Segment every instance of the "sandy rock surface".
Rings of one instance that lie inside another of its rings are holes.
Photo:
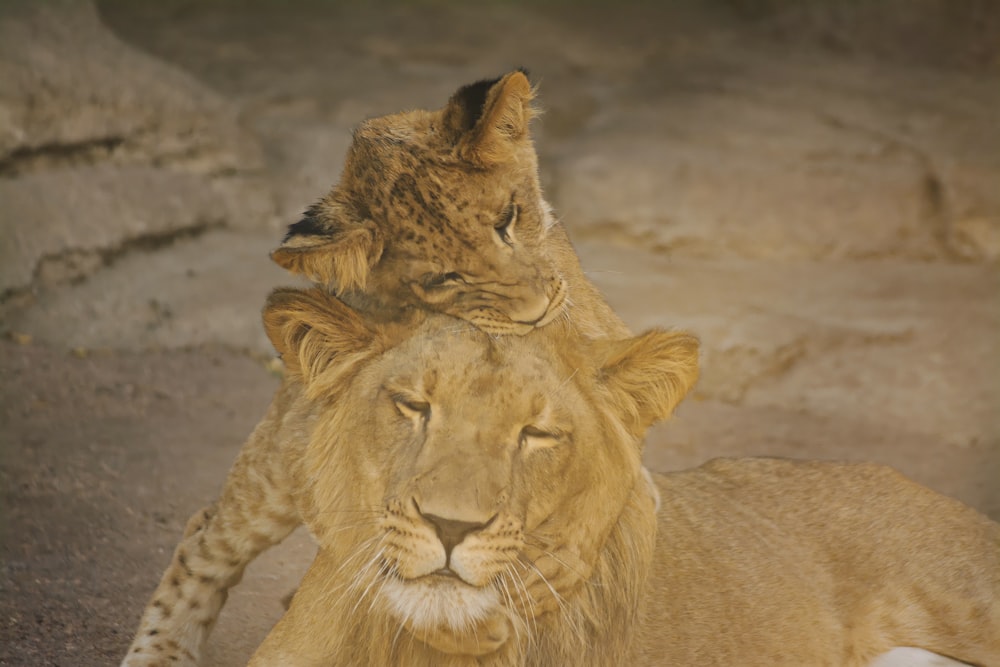
[[[569,230],[590,276],[634,330],[669,325],[694,330],[704,341],[703,379],[673,421],[650,432],[646,462],[655,469],[683,468],[723,454],[879,460],[1000,520],[1000,14],[991,3],[887,0],[864,4],[727,0],[626,5],[397,3],[156,3],[17,0],[0,5],[0,347],[0,486],[4,493],[0,622],[0,665],[103,665],[116,663],[189,515],[212,499],[241,443],[265,408],[278,381],[264,365],[272,353],[258,321],[267,290],[292,281],[266,259],[287,225],[336,180],[353,125],[368,116],[442,104],[457,86],[524,64],[533,72],[546,112],[534,126],[546,193]],[[242,665],[273,621],[313,552],[308,536],[298,533],[251,567],[221,616],[206,665]]]

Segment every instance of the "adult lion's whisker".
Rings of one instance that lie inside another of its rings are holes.
[[[579,625],[577,620],[561,595],[556,590],[540,570],[531,561],[522,560],[517,561],[527,566],[533,570],[549,590],[569,627],[581,642],[586,642],[586,637]]]
[[[395,634],[394,635],[390,646],[392,654],[395,654],[399,638],[407,624],[410,622],[410,618],[409,614],[405,614],[401,620]]]
[[[365,530],[370,529],[370,522],[363,522],[359,521],[354,523],[336,523],[328,527],[324,532],[324,534],[333,535],[349,531]]]
[[[373,611],[376,603],[379,599],[388,582],[391,577],[395,576],[396,566],[391,564],[388,562],[384,562],[377,574],[377,578],[381,581],[378,590],[371,597],[371,602],[369,606],[369,614]]]
[[[367,579],[367,583],[362,593],[358,596],[355,604],[351,611],[351,615],[354,615],[361,604],[370,593],[372,589],[380,580],[378,575],[386,565],[381,559],[385,549],[382,549],[372,557],[362,571]],[[378,569],[373,576],[367,576],[371,569],[375,567],[378,563]],[[361,580],[359,577],[358,584],[360,586]]]
[[[537,620],[534,614],[528,607],[531,601],[522,579],[519,574],[511,563],[506,563],[505,569],[514,585],[514,593],[517,594],[523,614],[523,619],[526,626],[528,637],[528,649],[530,650],[534,643],[537,632]],[[511,600],[512,605],[513,607],[513,600]]]
[[[510,616],[514,617],[514,603],[505,580],[504,573],[500,572],[494,581],[494,585],[503,596],[507,604],[508,608],[511,612]],[[520,645],[521,642],[520,632],[517,622],[516,624],[513,619],[511,619],[515,634],[515,638]]]
[[[338,508],[327,508],[316,511],[316,516],[327,516],[333,514],[361,514],[369,516],[380,516],[385,510],[381,507],[372,507],[371,509],[364,507],[353,507],[348,509]]]
[[[525,539],[525,543],[537,550],[541,553],[551,558],[567,569],[574,573],[582,580],[589,578],[582,572],[561,558],[554,552],[546,548],[541,541],[526,534]]]

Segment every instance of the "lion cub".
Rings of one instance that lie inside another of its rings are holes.
[[[536,154],[529,133],[534,92],[524,71],[514,71],[494,80],[482,81],[459,88],[443,109],[407,111],[364,121],[355,131],[340,180],[322,200],[310,208],[301,222],[291,225],[281,246],[271,254],[274,262],[325,287],[359,310],[388,310],[390,320],[399,318],[393,311],[416,306],[459,317],[492,334],[524,334],[564,315],[584,337],[625,337],[629,332],[585,276],[564,230],[541,195]]]

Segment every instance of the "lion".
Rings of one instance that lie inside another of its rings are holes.
[[[273,292],[264,311],[265,328],[289,369],[272,405],[239,456],[216,507],[194,517],[145,613],[124,665],[194,665],[227,590],[239,579],[246,555],[286,535],[296,517],[307,524],[320,547],[288,610],[256,651],[251,666],[460,666],[867,665],[894,647],[912,646],[973,665],[1000,666],[1000,525],[879,465],[761,459],[719,459],[689,471],[652,476],[641,466],[642,436],[651,423],[667,418],[698,377],[698,343],[689,333],[657,330],[621,340],[581,340],[566,346],[569,323],[555,322],[523,336],[492,336],[461,320],[434,313],[414,313],[410,322],[387,321],[353,310],[322,289]]]
[[[356,129],[339,182],[294,225],[271,257],[277,264],[331,290],[359,310],[386,311],[397,320],[401,309],[420,307],[460,317],[493,334],[523,334],[565,315],[585,337],[626,337],[628,330],[585,276],[565,231],[544,199],[539,182],[537,157],[529,132],[535,93],[524,70],[461,87],[442,109],[408,111],[367,120]]]

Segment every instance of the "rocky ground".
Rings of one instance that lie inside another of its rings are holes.
[[[718,455],[758,454],[881,461],[1000,520],[1000,19],[989,0],[846,3],[726,0],[624,5],[612,3],[368,3],[104,2],[11,0],[0,7],[0,412],[4,509],[0,606],[0,665],[105,665],[117,662],[188,515],[212,498],[243,439],[262,413],[277,383],[257,314],[269,288],[290,280],[266,259],[286,226],[336,179],[353,124],[368,116],[442,104],[456,86],[524,64],[533,72],[546,113],[535,126],[547,194],[569,229],[590,276],[635,330],[662,324],[692,329],[704,340],[703,379],[674,421],[649,435],[647,461],[655,469],[679,469]],[[219,622],[208,665],[241,665],[274,619],[312,552],[307,537],[298,534],[250,568]]]

